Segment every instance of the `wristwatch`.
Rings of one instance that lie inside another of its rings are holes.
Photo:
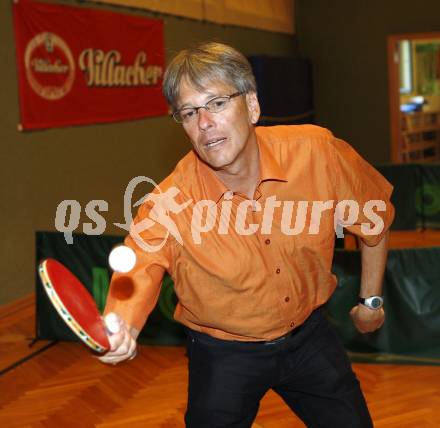
[[[383,305],[383,297],[381,296],[371,296],[367,298],[365,298],[359,297],[359,298],[358,302],[367,307],[370,309],[376,310],[380,309]]]

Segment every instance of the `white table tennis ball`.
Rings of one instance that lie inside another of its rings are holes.
[[[136,255],[134,251],[130,248],[123,245],[115,247],[110,253],[109,258],[109,264],[112,269],[116,272],[124,273],[128,272],[133,269],[136,263]]]

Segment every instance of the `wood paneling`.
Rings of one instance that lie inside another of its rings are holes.
[[[426,229],[428,230],[400,231],[390,231],[389,242],[389,248],[392,249],[415,248],[423,248],[440,247],[440,231],[438,230]],[[344,238],[344,248],[349,250],[359,249],[359,244],[357,239],[354,235],[346,234]]]

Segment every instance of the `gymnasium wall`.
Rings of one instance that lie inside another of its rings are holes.
[[[0,304],[5,304],[34,290],[35,242],[35,232],[39,230],[53,231],[56,207],[63,199],[75,199],[79,201],[83,209],[88,201],[101,198],[109,203],[109,211],[104,214],[107,224],[106,234],[121,234],[121,230],[113,226],[112,222],[123,222],[123,194],[128,183],[134,176],[145,175],[159,181],[171,172],[175,164],[190,148],[180,126],[167,117],[155,118],[129,122],[91,126],[82,126],[23,133],[16,131],[19,121],[16,67],[11,8],[12,1],[2,0],[0,4],[0,120],[0,202],[1,245],[0,270],[1,274],[0,293]],[[168,60],[176,52],[194,42],[214,39],[232,44],[247,55],[265,54],[285,56],[297,54],[296,37],[263,31],[199,22],[189,19],[163,16],[127,8],[84,3],[79,1],[67,0],[53,2],[82,7],[90,7],[165,19],[165,46]],[[82,217],[80,223],[90,220]]]
[[[55,207],[63,199],[77,199],[83,208],[91,199],[105,199],[109,204],[109,212],[105,215],[108,227],[106,233],[121,233],[111,223],[122,221],[122,196],[128,182],[136,175],[146,175],[159,181],[169,173],[177,161],[190,147],[179,126],[165,117],[108,125],[85,126],[26,133],[19,133],[16,129],[19,119],[15,55],[10,0],[1,0],[0,5],[0,111],[0,215],[2,236],[0,266],[2,281],[0,288],[0,305],[33,291],[34,282],[34,234],[36,230],[54,230]],[[390,141],[387,70],[387,35],[398,33],[440,31],[440,2],[436,0],[371,0],[367,2],[348,0],[295,0],[295,36],[205,23],[118,7],[105,6],[70,0],[51,0],[58,3],[111,10],[143,16],[163,17],[165,21],[165,45],[168,59],[175,52],[193,42],[214,38],[232,44],[248,55],[264,54],[288,56],[301,54],[311,59],[317,123],[332,129],[335,134],[347,140],[370,162],[381,163],[390,160]]]
[[[309,58],[313,66],[314,100],[317,122],[322,125],[331,129],[334,133],[350,142],[359,152],[371,162],[382,163],[390,160],[390,138],[387,51],[387,36],[391,34],[440,31],[440,2],[436,0],[371,0],[367,1],[339,0],[296,0],[295,4],[296,34],[301,54]]]

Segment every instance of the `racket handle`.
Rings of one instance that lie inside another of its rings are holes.
[[[117,314],[116,314],[112,312],[112,313],[107,314],[104,318],[105,326],[108,333],[110,335],[119,333],[121,327],[120,323],[121,321]]]

